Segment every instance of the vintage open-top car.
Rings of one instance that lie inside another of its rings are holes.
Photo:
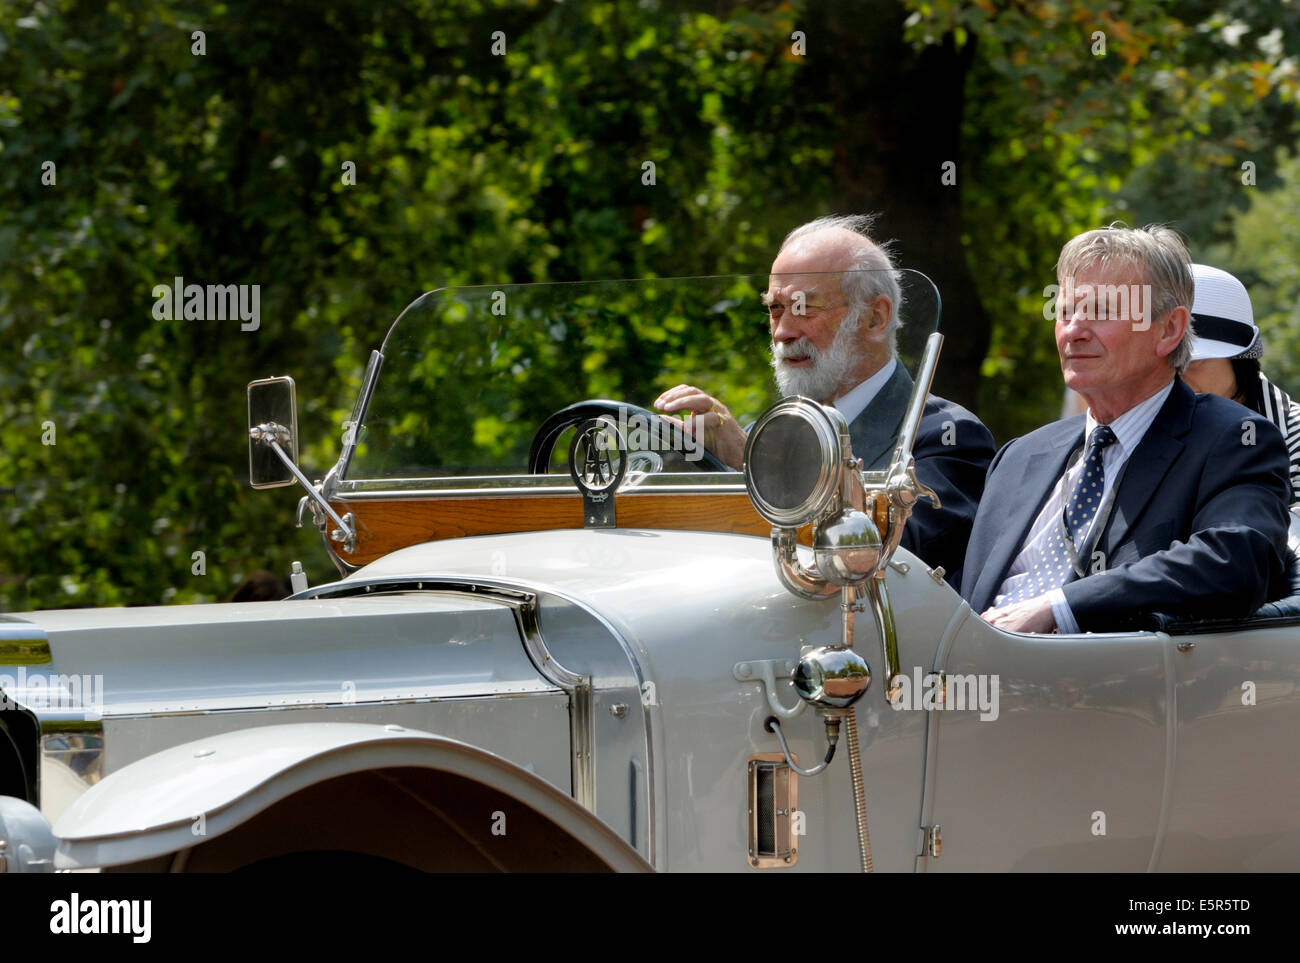
[[[767,371],[761,276],[445,289],[424,294],[401,314],[370,361],[335,466],[316,484],[300,472],[293,382],[266,378],[249,385],[250,481],[255,485],[306,484],[298,521],[310,510],[341,577],[277,602],[33,612],[0,621],[0,869],[212,870],[403,865],[425,870],[1275,870],[1300,868],[1300,778],[1287,765],[1300,738],[1296,605],[1285,599],[1246,621],[1185,623],[1147,612],[1144,632],[1041,636],[1008,633],[983,622],[930,565],[899,544],[914,502],[931,496],[911,471],[911,448],[939,357],[939,294],[922,274],[895,271],[902,304],[897,356],[915,383],[875,464],[853,451],[842,415],[804,398],[777,399]],[[709,386],[750,427],[743,473],[727,469],[686,424],[641,407],[683,380]]]

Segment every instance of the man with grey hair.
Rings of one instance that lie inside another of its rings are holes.
[[[867,235],[872,219],[862,216],[823,217],[795,229],[786,237],[771,268],[769,286],[763,297],[769,313],[772,362],[777,383],[784,395],[802,395],[838,409],[849,423],[853,453],[871,470],[887,467],[914,386],[910,374],[895,358],[902,294],[887,252]],[[917,477],[937,494],[943,508],[935,510],[926,499],[916,503],[901,544],[933,566],[942,566],[951,584],[957,586],[971,522],[982,491],[983,478],[994,449],[991,434],[971,412],[944,399],[929,396],[913,447]],[[700,433],[707,447],[733,468],[742,466],[746,435],[724,404],[701,389],[684,383],[664,392],[654,403],[661,411],[693,413],[687,429]]]
[[[1159,225],[1136,230],[1117,224],[1076,236],[1064,246],[1059,259],[1055,334],[1065,385],[1082,396],[1087,412],[1048,425],[1004,446],[992,462],[969,542],[961,593],[986,620],[1006,630],[1038,633],[1118,630],[1140,626],[1149,615],[1244,617],[1286,593],[1284,575],[1288,499],[1287,456],[1280,432],[1268,420],[1218,396],[1194,394],[1179,376],[1188,363],[1193,280],[1188,254],[1178,234]]]

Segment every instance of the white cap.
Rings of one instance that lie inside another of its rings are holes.
[[[1258,328],[1254,323],[1252,306],[1244,285],[1234,276],[1225,271],[1207,265],[1193,264],[1192,271],[1195,283],[1195,292],[1191,321],[1195,336],[1192,346],[1192,361],[1212,359],[1257,358],[1263,353]]]

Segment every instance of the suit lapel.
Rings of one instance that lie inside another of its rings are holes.
[[[902,363],[898,362],[893,373],[875,397],[850,425],[850,435],[854,456],[863,459],[865,470],[876,470],[886,468],[896,442],[913,388],[913,382]]]
[[[1127,462],[1103,543],[1105,556],[1110,557],[1123,542],[1158,489],[1168,471],[1185,446],[1181,438],[1189,429],[1195,402],[1194,394],[1180,379],[1176,379],[1173,390]]]
[[[1065,469],[1070,453],[1082,444],[1084,416],[1080,415],[1067,420],[1054,438],[1040,442],[1036,449],[1021,456],[1021,471],[1017,474],[1011,470],[997,479],[999,506],[1004,499],[1008,503],[1005,512],[999,513],[998,530],[988,554],[981,562],[981,573],[971,597],[979,612],[991,604],[1012,563],[1021,550],[1032,525]]]

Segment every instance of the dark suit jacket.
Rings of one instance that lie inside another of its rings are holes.
[[[1067,583],[1062,590],[1081,631],[1107,631],[1135,627],[1152,611],[1182,616],[1246,617],[1262,604],[1286,594],[1283,560],[1287,534],[1288,458],[1280,432],[1266,419],[1235,403],[1213,395],[1196,395],[1179,379],[1126,466],[1109,519],[1096,545],[1104,557],[1105,570]],[[1063,473],[1070,453],[1083,444],[1084,414],[1045,426],[1003,447],[993,461],[968,545],[961,593],[977,613],[988,609],[1049,494]]]
[[[934,509],[927,498],[917,502],[905,528],[901,544],[931,566],[943,566],[949,584],[958,587],[971,526],[984,488],[985,475],[995,449],[991,433],[972,412],[947,400],[931,395],[927,400],[913,448],[917,477],[940,497],[941,509]],[[862,459],[867,470],[887,469],[913,388],[913,381],[901,363],[876,396],[849,426],[854,456]]]

